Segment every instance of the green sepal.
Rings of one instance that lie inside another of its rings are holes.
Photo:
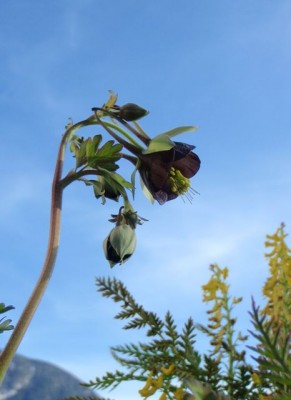
[[[198,128],[194,126],[183,126],[175,128],[174,128],[168,131],[162,133],[161,135],[165,135],[169,137],[173,137],[180,134],[187,132],[193,132],[197,130]]]
[[[148,154],[156,152],[166,151],[169,150],[174,147],[175,144],[171,141],[170,137],[164,134],[160,134],[151,140],[149,145],[147,149],[142,152],[144,154]]]
[[[141,187],[144,194],[147,199],[153,204],[155,200],[145,184],[144,183],[141,177],[140,179]]]
[[[139,165],[139,161],[138,161],[135,168],[134,169],[131,175],[131,179],[132,191],[132,196],[134,200],[135,194],[135,182],[136,174],[138,170]]]
[[[151,140],[149,145],[147,149],[143,151],[143,154],[148,154],[156,152],[165,151],[169,150],[174,147],[174,143],[173,142],[170,138],[185,132],[196,131],[197,129],[196,127],[192,126],[181,126],[183,127],[178,127],[158,135]]]
[[[126,224],[121,224],[112,229],[107,238],[103,241],[103,245],[104,253],[106,258],[109,262],[112,269],[117,263],[122,264],[133,254],[136,247],[136,239],[135,230]],[[108,244],[109,246],[109,252],[108,249]]]
[[[129,225],[123,224],[115,227],[111,232],[110,236],[110,240],[111,244],[119,256],[120,256],[121,260],[128,254],[132,254],[134,252],[136,245],[136,241],[135,230],[130,227]]]

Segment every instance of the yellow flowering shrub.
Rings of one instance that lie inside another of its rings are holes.
[[[138,329],[147,327],[148,343],[130,344],[111,348],[114,356],[128,372],[118,371],[114,374],[108,373],[102,378],[96,378],[96,382],[90,382],[89,387],[104,388],[114,387],[124,381],[138,380],[145,382],[139,391],[139,396],[144,400],[149,398],[163,400],[291,400],[291,251],[287,245],[284,224],[272,235],[268,235],[265,245],[268,250],[266,257],[268,261],[269,273],[262,288],[266,301],[262,310],[253,301],[250,313],[252,328],[248,330],[255,340],[255,345],[251,346],[250,336],[237,330],[235,312],[236,306],[242,302],[242,297],[232,296],[228,281],[229,269],[215,264],[210,265],[210,279],[202,286],[203,302],[207,304],[208,322],[206,326],[197,323],[190,317],[180,332],[170,312],[162,319],[155,314],[144,309],[142,305],[138,304],[120,281],[113,279],[98,279],[97,284],[104,297],[112,297],[114,301],[121,302],[122,310],[116,317],[129,320],[124,329]],[[196,332],[201,332],[209,338],[209,350],[203,355],[197,347]],[[253,357],[253,361],[249,361],[249,356]]]

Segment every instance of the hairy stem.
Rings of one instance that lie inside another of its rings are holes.
[[[61,214],[62,202],[63,186],[60,184],[66,144],[71,134],[80,127],[88,124],[87,121],[83,121],[75,125],[71,125],[66,131],[60,143],[52,186],[51,208],[50,223],[50,229],[46,256],[41,273],[33,291],[21,316],[6,346],[0,355],[0,383],[2,382],[11,361],[17,350],[39,304],[43,296],[53,271],[59,245]]]
[[[6,346],[0,355],[0,385],[3,380],[10,363],[20,344],[39,304],[43,296],[53,271],[59,246],[62,198],[64,188],[74,181],[79,178],[78,174],[73,174],[72,176],[68,176],[62,180],[62,173],[65,151],[67,142],[71,139],[72,135],[80,128],[90,125],[101,124],[102,127],[107,126],[94,115],[91,116],[75,124],[70,124],[64,134],[60,143],[52,186],[51,208],[50,221],[50,229],[46,257],[38,280],[32,293]],[[80,174],[80,176],[92,173],[90,170]]]

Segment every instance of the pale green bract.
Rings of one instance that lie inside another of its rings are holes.
[[[110,242],[112,246],[116,252],[120,257],[120,258],[123,263],[123,259],[126,255],[130,255],[134,252],[136,245],[136,240],[135,231],[129,225],[123,224],[117,226],[113,228],[110,234]]]
[[[154,199],[152,195],[145,184],[144,183],[142,179],[140,177],[140,182],[142,190],[147,199],[153,204],[155,200]]]
[[[170,138],[185,132],[192,132],[197,130],[197,127],[193,126],[181,126],[165,132],[161,134],[158,135],[151,140],[149,145],[147,149],[142,152],[144,154],[148,154],[156,152],[165,151],[169,150],[174,147],[174,143]]]

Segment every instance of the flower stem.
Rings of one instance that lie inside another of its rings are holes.
[[[75,124],[69,124],[63,136],[59,147],[52,186],[50,223],[50,229],[46,256],[39,278],[31,295],[4,349],[0,354],[0,385],[3,380],[10,364],[25,334],[37,308],[45,292],[53,271],[57,255],[59,245],[62,201],[63,189],[79,177],[77,174],[67,177],[62,180],[62,172],[66,145],[76,131],[80,128],[90,125],[94,125],[99,123],[94,114],[89,117]],[[90,174],[91,170],[80,174],[81,175]],[[122,130],[114,125],[114,129]],[[100,124],[102,125],[106,127],[106,124]]]
[[[110,124],[103,122],[99,117],[97,113],[98,112],[95,112],[96,120],[112,137],[126,148],[126,149],[134,154],[140,154],[142,151],[140,146],[138,147],[137,147],[131,143],[128,142],[119,136],[109,127],[111,125]]]
[[[120,118],[116,115],[109,111],[97,107],[92,109],[95,113],[96,118],[101,125],[105,124],[109,126],[111,124],[100,121],[101,118],[98,115],[98,111],[102,111],[113,119],[117,120],[119,123],[123,125],[129,130],[141,141],[148,146],[151,140],[150,138],[134,120],[133,122],[137,129],[135,129],[129,124],[124,120]],[[128,133],[121,129],[118,125],[112,124],[111,125],[112,127],[116,129],[121,133],[131,142],[136,146],[141,149],[145,149],[137,143]]]
[[[85,125],[90,124],[88,120],[86,120],[74,125],[70,125],[63,136],[59,147],[54,176],[52,184],[51,210],[50,221],[50,229],[46,256],[41,273],[33,291],[6,346],[0,355],[0,384],[2,381],[6,373],[10,363],[20,344],[39,304],[43,296],[49,281],[52,274],[57,255],[59,245],[61,214],[62,202],[63,186],[60,184],[66,144],[74,131]]]

